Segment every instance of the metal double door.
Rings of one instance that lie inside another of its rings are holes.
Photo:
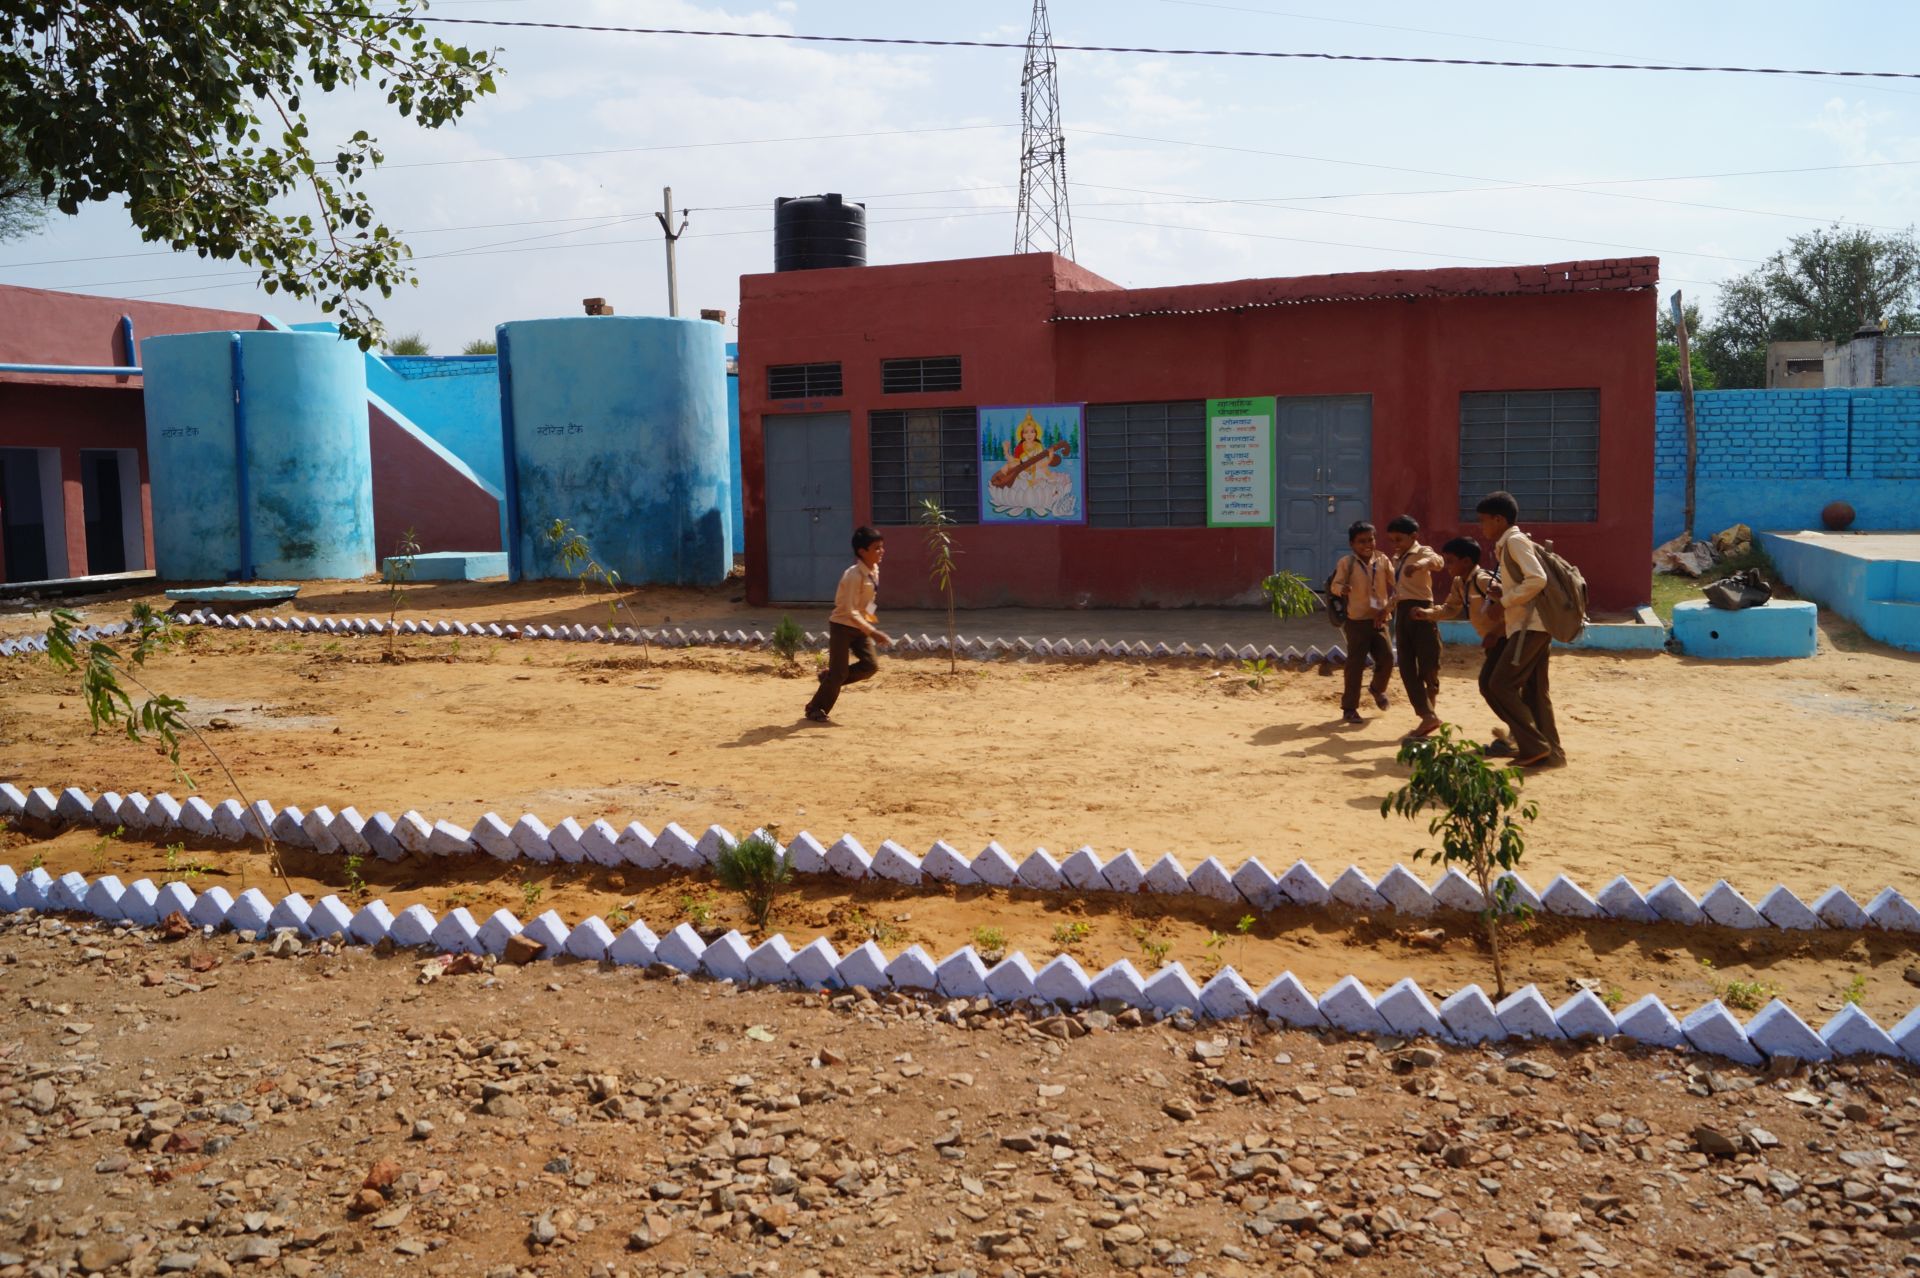
[[[1275,443],[1277,454],[1275,544],[1275,568],[1295,573],[1318,587],[1347,548],[1347,529],[1353,522],[1367,518],[1371,502],[1371,397],[1366,395],[1278,398],[1276,402]]]
[[[840,576],[851,561],[853,510],[850,417],[847,413],[766,415],[762,417],[767,523],[767,548],[770,597],[779,603],[832,601]]]

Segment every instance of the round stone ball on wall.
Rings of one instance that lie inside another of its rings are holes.
[[[1849,502],[1837,500],[1826,504],[1821,514],[1822,522],[1827,529],[1833,531],[1842,531],[1850,527],[1856,519],[1856,512]]]

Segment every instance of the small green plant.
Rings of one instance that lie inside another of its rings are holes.
[[[1203,947],[1202,970],[1209,979],[1224,965],[1224,950],[1229,938],[1216,930],[1210,930]]]
[[[1090,936],[1091,930],[1090,925],[1082,920],[1075,920],[1071,922],[1056,924],[1053,929],[1053,943],[1058,950],[1069,950],[1082,944]]]
[[[45,860],[44,852],[37,851],[29,858],[28,865],[29,871],[43,867]]]
[[[1611,986],[1599,997],[1610,1012],[1616,1012],[1625,1001],[1625,992],[1617,986]]]
[[[1397,759],[1412,770],[1407,784],[1380,802],[1383,819],[1396,815],[1411,819],[1431,810],[1428,833],[1439,838],[1441,849],[1415,852],[1415,862],[1426,858],[1437,865],[1464,866],[1478,885],[1486,905],[1482,916],[1491,950],[1498,1000],[1507,996],[1499,936],[1502,919],[1526,916],[1526,907],[1516,899],[1513,878],[1504,876],[1517,869],[1525,847],[1525,824],[1537,818],[1538,804],[1520,799],[1521,771],[1492,765],[1476,744],[1455,735],[1452,725],[1443,725],[1434,735],[1402,744]]]
[[[385,660],[390,663],[397,661],[397,641],[396,616],[406,597],[403,587],[415,577],[416,558],[421,549],[415,530],[410,526],[402,534],[397,544],[395,554],[387,559],[383,567],[383,579],[387,586],[390,608],[387,630],[387,648]]]
[[[525,910],[530,913],[534,910],[545,891],[545,885],[530,879],[522,882],[521,887],[521,895]]]
[[[788,859],[772,840],[759,835],[752,835],[727,848],[723,848],[715,864],[716,876],[722,886],[741,895],[755,930],[765,929],[778,893],[790,882],[792,871]]]
[[[607,915],[605,920],[610,928],[625,929],[632,921],[632,916],[625,907],[621,906],[610,911]]]
[[[1867,991],[1867,980],[1864,974],[1856,974],[1852,979],[1843,995],[1843,1001],[1856,1006],[1863,1005]]]
[[[984,925],[974,928],[970,942],[983,959],[1005,955],[1007,943],[1005,931],[998,927]]]
[[[81,694],[95,732],[106,726],[117,727],[136,743],[151,738],[158,742],[182,783],[190,789],[198,788],[181,764],[182,733],[196,741],[218,765],[246,809],[254,806],[225,760],[186,717],[183,701],[151,689],[140,678],[150,657],[180,645],[183,638],[168,618],[142,602],[131,605],[125,650],[98,638],[82,642],[74,635],[80,618],[69,609],[55,609],[46,635],[48,661],[56,669],[79,673]],[[290,894],[293,890],[280,861],[277,843],[269,830],[261,829],[260,834],[269,862]],[[146,700],[136,708],[126,685],[145,693]]]
[[[1242,660],[1239,664],[1240,673],[1247,676],[1246,682],[1247,686],[1257,692],[1264,690],[1265,680],[1276,672],[1268,659],[1260,658],[1252,660]]]
[[[117,825],[113,830],[103,835],[92,844],[89,850],[90,856],[90,867],[93,878],[105,873],[108,863],[108,852],[114,843],[121,839],[125,832],[124,827]]]
[[[956,604],[953,581],[957,551],[954,546],[951,530],[955,521],[934,499],[922,499],[919,512],[919,520],[923,527],[929,562],[929,574],[934,586],[945,596],[948,624],[947,630],[950,674],[957,672],[957,637]]]
[[[445,899],[445,908],[450,909],[470,906],[477,903],[478,898],[476,893],[467,889],[458,889],[448,893]]]
[[[790,615],[784,615],[771,633],[770,644],[774,651],[790,666],[796,664],[797,656],[805,640],[804,632],[798,624],[794,622]]]
[[[1267,577],[1261,582],[1261,590],[1273,614],[1283,620],[1310,616],[1321,604],[1318,596],[1305,579],[1294,573],[1282,571]]]
[[[458,662],[461,650],[461,641],[459,637],[455,637],[451,640],[451,644],[448,656],[448,662]]]
[[[679,911],[687,917],[697,929],[703,930],[709,926],[712,918],[713,906],[709,899],[684,894],[679,897],[677,904]]]
[[[1778,993],[1777,988],[1765,981],[1734,979],[1722,986],[1719,992],[1722,1001],[1730,1007],[1745,1011],[1757,1010]]]
[[[322,651],[323,655],[332,656],[338,656],[342,654],[343,650],[341,641],[336,639],[329,642],[323,646]]]
[[[358,853],[350,853],[343,860],[344,881],[348,893],[351,897],[358,898],[367,895],[368,888],[360,872],[365,857]]]
[[[163,859],[168,875],[189,881],[196,880],[206,874],[206,867],[197,859],[184,859],[185,848],[183,842],[165,845]]]
[[[577,578],[583,594],[592,582],[601,582],[614,595],[608,605],[610,618],[617,619],[623,611],[641,640],[643,655],[642,669],[651,669],[650,645],[645,628],[639,624],[627,603],[620,575],[616,570],[599,562],[585,536],[564,519],[555,518],[548,526],[545,533],[546,540],[558,556],[565,571]]]
[[[863,936],[883,946],[890,946],[905,938],[902,930],[890,921],[873,918],[856,905],[847,916],[846,926],[853,934]]]
[[[1135,940],[1146,959],[1151,962],[1154,971],[1165,965],[1172,947],[1170,941],[1152,934],[1144,925],[1135,928]]]

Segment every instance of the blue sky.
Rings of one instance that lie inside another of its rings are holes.
[[[1920,193],[1920,81],[1530,70],[1064,53],[1060,72],[1077,261],[1114,281],[1135,286],[1332,271],[1529,262],[1658,253],[1667,285],[1702,297],[1800,232],[1836,219],[1903,229]],[[872,261],[885,263],[1010,252],[1013,238],[1020,52],[866,47],[472,28],[450,37],[503,48],[502,88],[451,129],[418,131],[365,94],[309,101],[318,144],[367,126],[383,143],[389,164],[365,183],[383,217],[415,246],[421,283],[378,306],[393,332],[420,330],[442,354],[510,319],[579,313],[579,298],[605,295],[621,313],[665,313],[664,255],[654,218],[664,185],[693,213],[680,249],[681,309],[737,308],[738,276],[770,269],[773,198],[834,190],[868,202]],[[1548,60],[1641,60],[1920,71],[1920,5],[1863,3],[1831,15],[1788,3],[1334,4],[1321,0],[1053,0],[1059,42]],[[681,0],[442,0],[433,15],[839,34],[1023,40],[1027,0],[945,4],[819,0],[720,5]],[[257,292],[241,268],[143,246],[114,202],[0,247],[0,282],[270,312],[290,322],[318,318],[314,307]]]

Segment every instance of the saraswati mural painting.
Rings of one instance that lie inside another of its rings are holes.
[[[1085,518],[1081,431],[1083,404],[1070,404],[982,407],[978,413],[981,454],[981,522],[986,523],[1029,523],[1080,524]]]

